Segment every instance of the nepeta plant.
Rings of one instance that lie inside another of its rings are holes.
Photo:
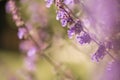
[[[89,34],[92,34],[88,32],[90,31],[85,27],[87,26],[83,25],[84,23],[82,20],[74,16],[73,12],[69,9],[69,4],[75,4],[73,0],[53,0],[55,1],[51,0],[44,0],[46,1],[46,5],[50,7],[52,4],[55,4],[57,10],[56,11],[56,20],[59,20],[63,27],[66,27],[66,25],[68,29],[67,33],[68,31],[68,36],[69,38],[73,38],[74,35],[76,39],[80,44],[84,44],[88,43],[88,44],[92,41],[93,41],[99,46],[97,51],[93,54],[92,59],[93,60],[98,62],[99,60],[103,59],[103,57],[107,54],[111,56],[113,59],[113,56],[105,49],[109,49],[107,48],[109,47],[104,44],[109,42],[105,41],[105,42],[98,41],[97,39],[95,39]]]
[[[71,80],[75,80],[75,78],[67,73],[62,69],[61,70],[61,66],[64,66],[60,63],[58,63],[58,64],[47,55],[44,52],[44,50],[50,45],[46,45],[46,42],[45,42],[49,37],[50,36],[48,32],[47,34],[46,31],[44,28],[37,29],[39,28],[33,26],[33,24],[30,24],[28,20],[28,22],[26,22],[23,20],[21,14],[20,16],[19,8],[16,4],[16,1],[14,0],[8,0],[8,2],[6,8],[7,12],[11,14],[12,16],[12,18],[18,28],[18,38],[22,40],[22,43],[20,44],[20,48],[23,53],[27,53],[25,54],[24,63],[24,67],[26,71],[27,74],[28,72],[27,80],[35,80],[34,73],[36,69],[36,66],[37,60],[40,55],[40,57],[42,56],[51,64],[52,64],[57,73],[56,72],[57,76],[59,74],[59,69],[63,73],[61,80],[67,80],[65,79]],[[108,40],[104,40],[102,41],[96,38],[96,35],[94,38],[92,34],[86,26],[85,24],[87,24],[80,18],[76,17],[72,10],[70,9],[71,5],[70,7],[71,4],[76,5],[75,1],[81,2],[79,3],[82,4],[82,2],[78,0],[45,0],[46,4],[46,7],[50,8],[53,5],[55,5],[56,11],[56,20],[58,20],[62,26],[67,28],[67,32],[68,36],[70,39],[75,38],[80,45],[81,45],[87,44],[88,45],[92,42],[96,43],[98,45],[98,49],[96,51],[92,56],[92,60],[98,62],[103,59],[105,55],[109,55],[113,60],[117,60],[118,59],[114,58],[110,51],[116,48],[116,39],[114,42],[114,39]],[[35,22],[39,19],[36,17],[40,17],[38,15],[36,16],[32,15],[32,19],[35,19],[34,23]],[[85,9],[84,6],[81,6],[81,9],[84,8],[83,10]],[[34,13],[34,11],[34,10],[36,7],[33,9],[32,9]],[[119,48],[118,45],[117,47]],[[98,34],[97,36],[99,36]],[[22,0],[21,1],[22,3]]]
[[[62,70],[61,66],[64,66],[61,63],[57,62],[57,63],[52,60],[48,55],[44,53],[44,51],[48,46],[45,41],[47,40],[49,36],[48,33],[46,33],[44,28],[36,29],[38,28],[34,27],[29,23],[29,24],[23,20],[21,16],[20,15],[19,9],[17,5],[16,6],[16,1],[14,0],[9,0],[7,3],[6,8],[7,12],[11,14],[12,16],[12,18],[18,28],[18,38],[22,40],[21,44],[20,45],[20,49],[23,53],[27,53],[25,55],[24,61],[24,65],[22,70],[21,71],[25,74],[21,74],[24,76],[25,80],[34,80],[36,79],[35,75],[36,67],[37,62],[39,57],[43,57],[53,66],[55,70],[58,70],[58,71],[56,71],[56,75],[60,74],[59,73],[59,69],[63,74],[63,77],[66,79],[74,80],[73,76],[69,75],[70,74],[63,70]]]

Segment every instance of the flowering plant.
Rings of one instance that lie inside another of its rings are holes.
[[[114,61],[118,61],[118,58],[114,57],[114,54],[112,54],[112,51],[115,51],[116,47],[120,48],[117,46],[116,45],[116,41],[120,42],[119,41],[119,31],[114,34],[115,35],[117,35],[117,37],[111,38],[111,35],[109,36],[103,34],[102,36],[101,30],[104,30],[102,23],[105,27],[107,23],[107,21],[105,21],[105,23],[101,21],[98,21],[95,19],[100,17],[96,17],[97,16],[99,16],[98,13],[94,12],[94,10],[93,12],[97,14],[95,17],[91,14],[88,14],[88,12],[93,10],[87,10],[90,8],[86,7],[86,5],[89,1],[70,0],[45,0],[46,4],[46,7],[50,8],[53,5],[55,5],[56,13],[56,20],[61,22],[62,27],[63,27],[68,30],[66,31],[69,39],[75,39],[79,44],[80,45],[84,46],[85,45],[90,45],[90,43],[95,43],[98,47],[98,48],[94,54],[92,56],[92,60],[95,61],[99,62],[100,60],[104,58],[105,55],[109,55]],[[30,80],[34,80],[34,74],[38,60],[39,56],[41,57],[41,56],[45,58],[49,63],[53,65],[54,69],[58,71],[57,72],[56,75],[61,73],[59,73],[59,70],[63,73],[62,78],[64,80],[68,79],[69,80],[76,80],[72,74],[70,73],[65,73],[67,72],[63,70],[61,66],[65,66],[61,63],[56,64],[46,53],[45,55],[45,50],[49,48],[51,45],[51,38],[53,37],[47,29],[49,29],[47,24],[49,23],[47,19],[48,16],[47,16],[46,8],[42,10],[38,11],[37,8],[41,8],[42,6],[39,7],[40,4],[39,4],[33,0],[31,2],[34,2],[29,4],[32,5],[28,8],[30,9],[32,14],[28,21],[27,20],[25,21],[21,15],[20,12],[19,8],[17,5],[17,1],[13,0],[8,0],[6,7],[6,11],[11,14],[12,18],[16,25],[18,29],[18,38],[21,39],[20,49],[23,53],[27,53],[25,54],[24,63],[24,67],[26,71],[25,73],[28,73],[28,77],[25,79]],[[74,10],[75,5],[80,5],[79,10],[83,10],[82,11],[84,15],[81,15],[81,14],[78,16],[79,13]],[[20,0],[21,3],[28,2],[27,0],[23,1],[24,0]],[[105,7],[109,13],[111,10],[107,7]],[[108,13],[106,12],[102,14],[105,15]],[[34,24],[39,24],[39,26],[38,27]],[[94,30],[92,33],[92,28],[94,28]],[[42,12],[46,12],[46,13],[40,13]],[[97,23],[92,23],[95,21]],[[99,31],[101,35],[97,35],[99,34]],[[43,18],[38,18],[38,17],[42,17]],[[57,69],[55,68],[59,68],[60,69]],[[36,14],[39,13],[39,15]],[[109,17],[112,18],[112,16]],[[107,18],[110,16],[106,17]],[[40,25],[39,23],[40,21]],[[100,28],[101,25],[101,29]]]

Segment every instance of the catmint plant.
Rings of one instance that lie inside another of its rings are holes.
[[[100,59],[104,59],[103,58],[106,54],[106,50],[104,49],[106,49],[104,45],[100,45],[98,48],[98,50],[93,54],[92,58],[93,62],[95,59],[98,63]]]
[[[21,39],[31,40],[32,38],[32,36],[30,37],[31,39],[28,39],[30,35],[29,33],[29,29],[28,28],[24,22],[21,17],[17,6],[16,5],[16,1],[14,0],[9,0],[7,4],[7,11],[8,9],[11,14],[13,19],[16,24],[16,25],[18,28],[18,38]],[[31,47],[26,50],[27,54],[25,58],[25,62],[24,60],[25,64],[26,65],[24,65],[27,72],[33,72],[34,72],[36,63],[36,57],[37,49],[35,44],[33,42],[34,46],[29,46]],[[32,73],[32,75],[29,75],[29,74],[26,76],[30,78],[26,79],[27,80],[31,80],[34,78],[31,76],[34,75],[34,73]]]
[[[74,35],[76,39],[80,44],[84,44],[92,42],[91,41],[95,42],[98,46],[99,47],[97,51],[93,54],[92,59],[93,60],[97,61],[97,63],[100,59],[104,59],[102,58],[107,54],[109,54],[114,60],[113,56],[108,52],[110,51],[106,51],[108,48],[108,46],[102,44],[108,43],[109,41],[108,42],[106,41],[103,42],[102,40],[102,42],[97,39],[93,38],[93,37],[89,31],[84,24],[85,24],[83,20],[80,19],[75,16],[74,16],[73,12],[69,9],[69,4],[75,4],[75,1],[71,0],[54,0],[54,3],[57,10],[56,9],[57,14],[56,12],[57,16],[56,14],[56,20],[59,20],[62,26],[65,27],[67,26],[68,29],[67,34],[68,32],[68,36],[70,39],[73,38]],[[85,8],[85,13],[86,11],[85,5],[84,7],[82,1],[80,1],[80,2],[82,6],[84,10]],[[50,1],[48,0],[47,0],[48,2]]]
[[[42,28],[37,29],[37,27],[33,27],[34,22],[33,24],[28,22],[23,21],[22,17],[20,15],[20,11],[19,13],[18,7],[15,0],[10,0],[7,2],[6,9],[7,7],[7,12],[9,12],[12,16],[13,21],[15,22],[17,27],[18,27],[18,38],[21,39],[20,49],[24,54],[25,52],[24,62],[23,69],[21,70],[23,74],[21,75],[24,76],[25,80],[35,80],[36,78],[35,79],[35,74],[37,62],[39,57],[44,57],[55,69],[59,70],[63,73],[63,77],[65,77],[67,79],[74,80],[72,79],[71,79],[67,73],[63,70],[62,71],[61,65],[57,65],[56,62],[55,62],[50,58],[49,57],[49,56],[44,53],[44,50],[47,48],[48,44],[47,45],[46,41],[49,37],[49,34],[45,32],[45,27],[40,27]],[[50,7],[53,2],[53,0],[46,1],[47,3],[47,7]],[[66,27],[67,23],[65,23],[63,17],[60,17],[61,23],[62,23],[64,27],[65,25]],[[37,16],[35,16],[33,13],[32,18]],[[65,12],[63,16],[65,17],[66,13]],[[56,68],[59,67],[59,69]],[[67,15],[66,18],[67,20]],[[30,20],[32,20],[31,18]]]
[[[84,45],[85,44],[90,45],[90,43],[94,42],[98,47],[96,51],[92,55],[92,60],[98,62],[103,59],[107,55],[109,55],[113,60],[117,62],[115,65],[119,66],[119,58],[118,54],[117,54],[118,58],[113,56],[112,52],[116,53],[119,53],[120,51],[119,50],[120,48],[118,44],[120,43],[120,39],[119,30],[117,30],[113,31],[113,34],[117,36],[107,36],[110,34],[105,34],[106,32],[110,33],[113,28],[109,31],[109,27],[107,26],[116,26],[111,24],[118,19],[116,19],[113,18],[117,16],[113,16],[119,14],[115,13],[112,15],[108,15],[107,17],[107,14],[112,12],[111,10],[114,9],[113,12],[117,10],[113,5],[111,5],[112,7],[109,6],[110,2],[113,2],[110,0],[106,0],[109,1],[101,4],[101,5],[97,6],[95,3],[95,0],[83,0],[85,1],[79,0],[45,0],[46,4],[46,7],[49,8],[53,5],[55,6],[56,12],[56,20],[60,22],[61,26],[67,29],[67,33],[69,38],[72,39],[76,38],[75,39],[80,45]],[[47,55],[43,51],[49,47],[49,45],[47,42],[48,38],[51,38],[50,34],[48,33],[46,27],[47,21],[44,16],[46,16],[44,12],[42,14],[41,12],[43,11],[38,11],[37,8],[38,6],[40,9],[39,4],[35,3],[34,2],[34,7],[29,7],[29,9],[32,15],[31,16],[28,21],[24,21],[20,14],[18,6],[16,5],[16,1],[14,0],[8,0],[6,7],[7,12],[11,14],[12,18],[16,25],[18,29],[18,38],[21,40],[20,49],[23,53],[25,53],[24,63],[24,67],[26,71],[25,73],[28,73],[27,79],[25,80],[34,80],[36,79],[32,76],[36,75],[34,73],[36,69],[36,66],[39,56],[42,57],[41,56],[45,58],[54,68],[56,71],[58,75],[59,71],[59,70],[63,73],[62,76],[61,80],[76,80],[74,79],[72,74],[72,77],[68,74],[61,68],[62,64],[58,62],[58,64]],[[76,1],[80,2],[80,9],[83,9],[83,13],[85,13],[85,15],[82,15],[83,17],[80,15],[80,19],[78,16],[76,18],[76,14],[70,9],[70,5],[72,4],[76,5],[77,4]],[[90,23],[90,27],[89,27],[84,24],[86,24],[84,20],[81,18],[84,18],[85,17]],[[42,27],[35,26],[35,23],[39,24],[38,23],[42,24]],[[90,5],[88,5],[89,3],[94,4],[98,7],[94,7]],[[98,12],[100,11],[96,9],[102,9],[105,10],[102,12],[104,13]],[[92,28],[94,28],[94,37],[93,34],[91,31]],[[43,16],[37,15],[36,15],[36,13],[39,13]],[[98,0],[96,2],[100,3],[100,0]],[[42,21],[39,17],[42,17],[43,19]],[[115,23],[117,26],[119,21]],[[114,5],[117,4],[117,3],[113,1],[114,3]],[[103,8],[102,5],[104,5],[105,7],[104,9]],[[112,19],[114,19],[114,21],[112,23]],[[33,23],[30,22],[32,19]],[[102,15],[101,17],[98,15]],[[106,20],[110,20],[110,22],[108,21]],[[101,1],[105,1],[104,0],[101,0]],[[20,1],[23,2],[23,0]],[[111,8],[110,10],[109,7]],[[92,14],[93,11],[93,16]],[[108,9],[108,13],[107,11]]]

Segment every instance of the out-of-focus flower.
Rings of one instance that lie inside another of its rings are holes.
[[[57,15],[56,18],[58,21],[59,19],[61,23],[64,28],[66,26],[68,22],[70,22],[69,18],[70,19],[71,19],[69,15],[66,11],[65,9],[61,8],[57,11]]]
[[[48,14],[47,16],[48,13],[46,7],[45,9],[45,4],[43,3],[39,3],[35,1],[32,1],[32,3],[28,1],[24,4],[30,5],[27,7],[27,9],[26,13],[28,10],[28,15],[30,15],[28,21],[27,22],[32,25],[34,25],[38,24],[38,26],[42,27],[46,27],[48,24]],[[30,12],[30,13],[29,14],[29,12]]]
[[[18,8],[17,8],[14,0],[9,0],[6,5],[6,10],[7,12],[12,14],[12,17],[15,22],[15,23],[17,26],[18,27],[25,25],[24,24],[23,20],[22,20],[18,11]]]
[[[48,8],[53,4],[54,0],[45,0],[46,2],[46,7],[48,7]]]
[[[81,23],[81,21],[77,20],[79,21],[77,21],[72,25],[70,29],[73,30],[74,30],[75,34],[80,34],[83,29],[83,27]]]
[[[37,54],[36,54],[38,50],[37,49],[36,47],[32,47],[28,49],[30,50],[27,51],[27,54],[25,58],[25,64],[24,64],[27,70],[28,69],[30,71],[34,71],[36,68],[36,66]]]
[[[26,52],[31,48],[34,46],[35,46],[33,42],[30,40],[25,40],[23,41],[22,41],[20,45],[20,49],[22,52]]]
[[[10,0],[6,5],[6,12],[10,13],[14,10],[16,9],[14,5],[15,5],[14,1]]]
[[[100,62],[99,61],[100,59],[104,59],[103,58],[106,54],[107,53],[106,50],[105,46],[101,44],[95,53],[93,54],[92,59],[94,61]]]
[[[81,44],[90,43],[91,42],[91,38],[89,34],[85,32],[84,32],[82,33],[80,34],[82,35],[77,35],[77,37],[76,37],[78,42]]]
[[[25,28],[19,28],[18,31],[18,38],[21,39],[27,34],[27,32]]]
[[[107,66],[106,69],[103,74],[101,78],[97,80],[119,80],[120,78],[120,62],[119,61],[115,61],[107,65],[111,66],[109,67],[109,71]]]
[[[68,37],[71,38],[74,36],[72,35],[79,35],[83,29],[83,28],[80,21],[75,21],[77,22],[70,26],[70,27],[68,31]]]
[[[27,51],[27,56],[32,57],[34,56],[37,51],[36,47],[31,47],[33,48],[29,49],[28,53]]]
[[[64,2],[66,5],[71,4],[75,3],[74,2],[74,0],[64,0]]]
[[[70,29],[66,32],[68,33],[68,37],[71,39],[73,36],[75,34],[73,29]]]
[[[36,63],[34,62],[36,62],[36,58],[32,59],[28,57],[26,57],[24,63],[25,69],[27,69],[29,71],[35,71],[36,67]],[[33,55],[32,58],[34,57]]]
[[[60,21],[63,27],[65,27],[67,24],[67,20],[63,19],[60,20]]]

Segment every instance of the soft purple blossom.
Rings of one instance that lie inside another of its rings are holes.
[[[105,72],[104,70],[103,77],[102,75],[100,80],[120,80],[120,63],[118,59],[118,61],[114,61],[113,63],[113,61],[109,64],[108,64],[110,69],[108,71],[108,67],[107,65]]]
[[[76,37],[78,42],[81,44],[90,43],[91,42],[91,38],[89,34],[85,32],[84,31],[82,35],[77,35],[77,37]]]
[[[67,20],[65,19],[61,19],[60,21],[63,27],[65,27],[67,24]]]
[[[74,34],[74,30],[70,29],[66,32],[68,33],[68,37],[71,39],[75,33]]]
[[[64,2],[66,5],[71,4],[75,3],[74,2],[74,0],[64,0]]]
[[[48,7],[48,8],[53,4],[54,0],[45,0],[46,2],[46,7]]]
[[[32,47],[28,49],[26,58],[25,59],[25,67],[30,71],[34,71],[36,66],[35,67],[36,61],[36,56],[37,48],[36,47]]]
[[[27,32],[25,28],[19,28],[18,31],[18,38],[21,39],[24,37]]]
[[[12,11],[15,9],[15,2],[11,0],[7,2],[6,7],[6,12],[10,13]]]
[[[56,20],[60,20],[61,23],[64,28],[67,24],[67,23],[71,21],[70,19],[71,19],[69,15],[66,11],[67,10],[61,8],[57,11]]]
[[[104,59],[103,58],[106,54],[106,49],[104,45],[100,45],[98,49],[92,56],[92,60],[95,61],[99,62],[100,59]]]
[[[70,26],[69,31],[74,32],[76,34],[80,34],[83,29],[83,28],[80,21],[76,21],[73,25]]]
[[[36,47],[32,47],[34,48],[29,49],[27,53],[27,56],[32,57],[36,54],[37,50]]]
[[[57,10],[56,20],[58,20],[62,18],[63,18],[63,17],[65,13],[66,12],[62,9],[58,11]]]
[[[76,21],[76,23],[74,23],[74,24],[70,26],[69,30],[67,31],[68,33],[68,37],[71,38],[74,36],[72,35],[79,35],[83,29],[80,21]]]
[[[69,10],[63,6],[64,3],[63,2],[65,1],[59,0],[56,2],[58,8],[56,18],[56,20],[60,20],[61,23],[64,28],[69,22],[70,24],[73,23],[73,20],[70,14],[69,15]],[[72,1],[70,0],[70,2],[68,1],[66,2],[65,0],[66,3],[70,3]]]
[[[35,60],[29,59],[31,58],[26,58],[25,61],[25,65],[26,69],[28,69],[30,71],[34,71],[35,69]]]
[[[75,34],[80,34],[83,29],[82,24],[81,26],[81,21],[76,21],[72,27],[71,29],[75,31]]]
[[[6,12],[11,13],[12,17],[15,22],[16,26],[19,27],[23,26],[24,22],[21,18],[19,14],[18,8],[17,8],[15,0],[9,0],[6,5]]]

